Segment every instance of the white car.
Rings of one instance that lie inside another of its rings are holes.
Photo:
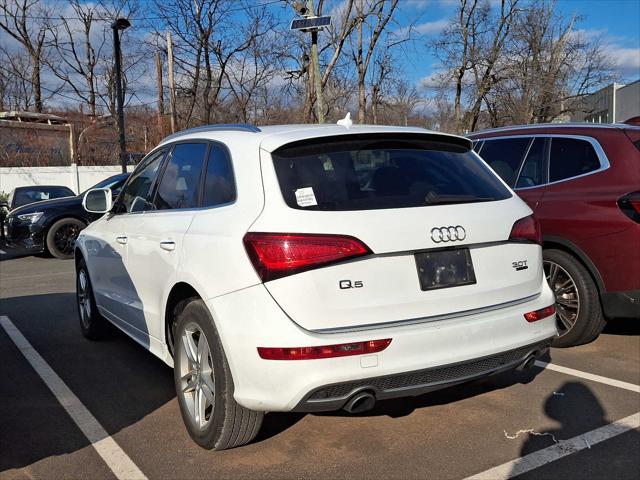
[[[77,292],[81,329],[89,339],[98,338],[108,320],[172,367],[182,416],[192,439],[205,448],[226,449],[250,442],[259,430],[265,412],[345,410],[358,413],[371,408],[377,400],[414,395],[510,369],[529,366],[546,351],[556,332],[553,295],[544,278],[538,226],[529,209],[472,150],[470,140],[417,128],[325,125],[268,126],[224,125],[192,129],[170,136],[140,162],[112,206],[109,189],[88,191],[83,202],[88,211],[107,213],[82,231],[76,244]]]

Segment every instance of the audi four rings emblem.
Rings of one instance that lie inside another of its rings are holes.
[[[431,230],[431,239],[436,243],[441,243],[453,241],[463,241],[466,237],[466,231],[462,226],[458,225],[459,226],[436,227]]]

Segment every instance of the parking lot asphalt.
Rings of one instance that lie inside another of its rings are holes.
[[[599,340],[580,347],[551,351],[551,364],[572,369],[572,374],[537,367],[525,373],[508,373],[415,398],[379,402],[372,412],[351,416],[341,412],[303,414],[268,413],[259,437],[248,446],[221,452],[205,451],[190,440],[180,417],[170,368],[116,330],[105,340],[93,343],[81,337],[75,303],[73,262],[34,257],[14,258],[5,254],[0,259],[0,316],[7,317],[146,478],[418,478],[463,478],[477,474],[496,475],[492,469],[502,465],[507,476],[524,470],[520,478],[560,478],[565,479],[640,478],[640,430],[635,423],[640,407],[640,365],[640,321],[612,320]],[[7,332],[0,327],[0,478],[116,478],[111,468],[47,386]],[[630,422],[634,426],[597,444],[600,432],[612,432],[611,422]],[[561,452],[555,461],[549,461],[548,451]],[[542,458],[541,466],[531,469],[532,462]],[[624,381],[623,388],[609,384]],[[586,445],[570,450],[579,441]],[[581,372],[602,377],[586,377]]]

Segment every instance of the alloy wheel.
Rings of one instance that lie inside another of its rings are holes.
[[[568,333],[574,327],[580,311],[580,300],[578,290],[575,282],[569,273],[563,267],[552,261],[544,260],[544,269],[547,281],[555,295],[556,301],[555,305],[556,309],[556,319],[558,332],[558,336],[562,337]]]
[[[204,332],[194,323],[189,323],[185,327],[180,339],[176,358],[178,371],[180,378],[180,384],[179,393],[183,398],[184,403],[194,425],[201,430],[206,429],[212,420],[215,403],[215,380],[210,348]]]
[[[72,224],[64,224],[58,228],[54,236],[54,244],[57,250],[65,255],[69,255],[73,253],[75,242],[80,232],[80,228],[76,225]]]
[[[91,302],[90,297],[91,293],[89,279],[87,273],[83,268],[78,273],[78,281],[77,298],[80,314],[80,318],[84,328],[88,329],[90,325],[91,311]]]

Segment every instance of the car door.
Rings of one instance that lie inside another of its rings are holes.
[[[132,316],[132,307],[141,301],[131,276],[128,264],[128,248],[129,236],[137,229],[144,212],[151,207],[151,196],[156,179],[166,152],[164,148],[153,152],[143,160],[131,176],[116,201],[112,212],[88,229],[86,242],[89,259],[88,263],[98,307],[103,314],[119,325],[140,342],[148,345],[148,332],[144,323]]]
[[[146,331],[153,337],[160,340],[163,336],[164,322],[163,299],[173,284],[183,251],[183,238],[200,203],[202,170],[208,147],[207,142],[189,141],[175,144],[167,158],[152,201],[152,208],[144,212],[137,222],[135,228],[128,231],[128,271],[137,295],[130,305],[132,311],[130,317],[136,322],[135,327]]]

